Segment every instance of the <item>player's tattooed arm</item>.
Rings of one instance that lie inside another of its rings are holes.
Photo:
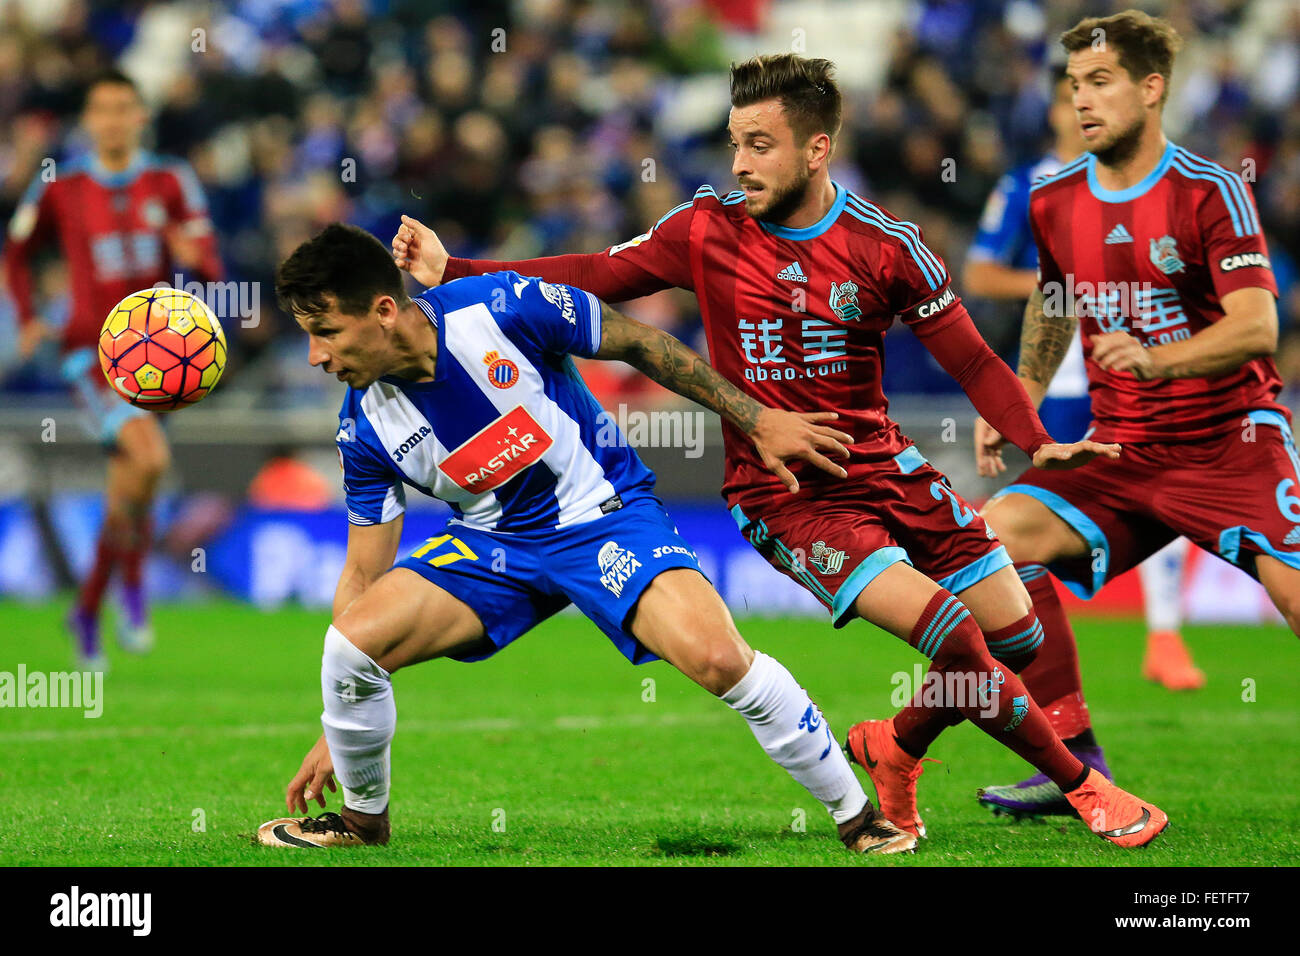
[[[1036,405],[1040,403],[1070,346],[1076,332],[1077,318],[1067,309],[1053,303],[1047,304],[1042,289],[1036,289],[1027,301],[1022,329],[1018,374]]]
[[[629,318],[602,302],[601,347],[595,358],[622,360],[663,386],[714,411],[747,434],[753,431],[765,406],[740,390],[714,370],[701,355],[669,334]]]
[[[818,423],[839,417],[833,412],[799,413],[766,407],[719,374],[700,354],[666,332],[633,320],[601,302],[601,345],[594,358],[624,361],[664,387],[715,412],[749,436],[765,466],[781,479],[792,492],[798,491],[798,482],[785,466],[786,460],[803,459],[840,478],[848,473],[821,452],[847,458],[852,436]]]

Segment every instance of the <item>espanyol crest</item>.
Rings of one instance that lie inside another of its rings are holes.
[[[484,354],[483,360],[488,369],[488,379],[491,385],[500,389],[511,388],[519,380],[519,370],[517,364],[506,358],[501,357],[496,350],[490,350]]]
[[[1185,265],[1178,255],[1175,239],[1168,234],[1158,239],[1150,239],[1149,253],[1151,262],[1166,275],[1182,271]]]

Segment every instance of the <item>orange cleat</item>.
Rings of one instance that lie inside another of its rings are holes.
[[[1146,845],[1156,838],[1168,824],[1168,816],[1156,806],[1130,794],[1110,782],[1095,769],[1091,769],[1082,786],[1064,795],[1083,821],[1099,836],[1121,847],[1137,847]]]
[[[916,781],[923,771],[925,760],[939,761],[928,758],[916,758],[903,751],[896,741],[891,720],[866,720],[852,726],[848,732],[845,748],[852,760],[864,768],[872,780],[883,815],[901,829],[922,838],[926,837],[926,829],[917,811],[916,796]]]
[[[1206,684],[1205,672],[1195,666],[1190,653],[1179,634],[1172,631],[1156,631],[1149,634],[1142,669],[1143,678],[1160,684],[1170,690],[1198,690]]]

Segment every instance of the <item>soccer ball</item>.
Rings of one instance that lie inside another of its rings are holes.
[[[107,315],[99,339],[100,366],[112,389],[134,406],[164,411],[197,403],[219,382],[226,363],[227,347],[224,333],[216,316],[200,298],[181,290],[166,287],[145,289],[127,296]]]

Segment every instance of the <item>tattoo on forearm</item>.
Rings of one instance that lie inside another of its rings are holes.
[[[1046,386],[1050,383],[1070,346],[1077,326],[1077,318],[1071,314],[1048,315],[1044,308],[1044,296],[1041,289],[1036,289],[1026,305],[1022,330],[1018,375]]]
[[[621,358],[659,384],[714,411],[746,433],[753,429],[764,406],[724,378],[695,351],[666,333],[630,319],[602,303],[602,338],[600,357]]]

